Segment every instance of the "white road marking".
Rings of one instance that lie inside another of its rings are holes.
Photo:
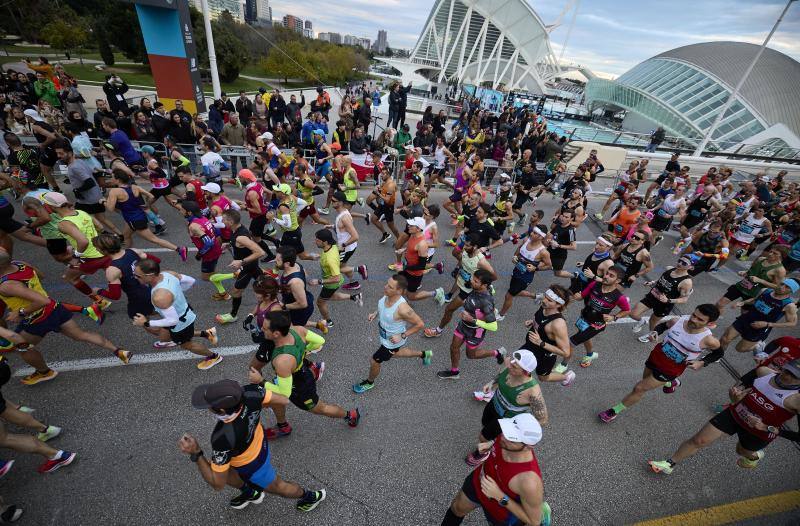
[[[75,371],[115,367],[128,367],[139,364],[143,364],[187,360],[200,360],[199,356],[184,350],[153,352],[138,354],[136,352],[127,366],[115,357],[92,358],[49,363],[51,368],[59,372]],[[215,348],[213,351],[224,356],[235,356],[254,352],[257,348],[256,344],[249,345]],[[30,368],[16,370],[14,376],[21,377],[35,372]]]
[[[175,250],[170,249],[162,247],[155,247],[151,248],[143,247],[139,249],[151,253],[175,253]],[[189,252],[196,252],[198,249],[195,247],[187,247]]]

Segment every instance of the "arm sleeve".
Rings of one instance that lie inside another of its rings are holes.
[[[203,247],[199,249],[198,254],[203,255],[209,252],[214,246],[214,241],[209,235],[205,235],[200,238],[203,243]]]
[[[156,320],[150,321],[150,326],[155,327],[169,327],[177,325],[179,320],[179,316],[173,305],[167,309],[162,312],[163,318]]]
[[[582,298],[586,298],[591,292],[597,282],[593,280],[582,290],[581,294]]]
[[[488,322],[481,320],[475,320],[475,325],[481,328],[492,332],[496,332],[498,327],[497,321]]]
[[[264,388],[269,391],[279,394],[288,398],[291,395],[293,380],[292,374],[291,376],[285,377],[276,376],[275,383],[269,382],[264,382]]]
[[[724,349],[721,347],[714,350],[705,355],[701,360],[704,364],[706,366],[717,361],[723,357],[724,353]]]
[[[291,216],[288,214],[282,214],[280,219],[275,218],[275,223],[282,227],[287,228],[291,225]]]
[[[122,292],[121,283],[112,283],[114,284],[109,284],[108,288],[98,291],[99,295],[112,300],[117,300],[121,298]]]
[[[310,330],[308,330],[305,337],[307,345],[306,346],[306,350],[310,351],[314,351],[320,349],[324,345],[325,341],[323,337]]]
[[[194,284],[196,280],[192,277],[188,275],[180,274],[180,284],[181,288],[184,292],[190,289]]]

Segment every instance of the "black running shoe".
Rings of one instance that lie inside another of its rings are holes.
[[[384,232],[381,237],[379,241],[380,244],[382,244],[386,242],[391,236],[388,232]]]
[[[460,371],[454,371],[449,369],[447,370],[439,371],[436,376],[440,379],[460,379]]]
[[[326,490],[322,489],[317,491],[312,491],[310,498],[305,496],[298,500],[296,504],[296,509],[301,510],[299,511],[309,512],[315,509],[326,497]]]
[[[231,499],[229,503],[232,508],[237,509],[242,509],[246,507],[250,504],[260,504],[264,498],[264,493],[260,491],[256,491],[249,488],[242,491],[238,496]]]
[[[161,235],[165,233],[167,229],[165,225],[161,224],[157,225],[156,225],[154,229],[154,233],[157,235]]]

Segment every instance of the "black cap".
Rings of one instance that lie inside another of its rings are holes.
[[[239,405],[242,397],[242,388],[238,382],[225,379],[212,384],[202,384],[195,389],[192,395],[192,406],[199,409],[230,409]]]
[[[315,234],[315,237],[321,241],[325,242],[332,245],[336,243],[332,232],[328,229],[323,229],[318,230]]]

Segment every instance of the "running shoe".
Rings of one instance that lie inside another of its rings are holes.
[[[648,463],[652,471],[656,473],[663,473],[668,475],[672,473],[674,468],[667,460],[656,461],[650,460]]]
[[[234,182],[238,189],[241,190],[243,189],[243,184],[241,180],[237,177],[235,177],[234,180]]]
[[[641,331],[648,322],[648,320],[646,319],[641,319],[635,324],[634,325],[632,329],[632,332],[637,333],[641,332]]]
[[[753,350],[754,357],[758,352],[763,352],[766,347],[767,344],[765,340],[763,340],[758,342]]]
[[[453,294],[449,293],[446,293],[445,296],[445,303],[449,303],[451,302],[453,298]]]
[[[524,224],[527,220],[529,216],[528,215],[526,212],[522,217],[520,221],[520,224]]]
[[[495,357],[496,361],[497,361],[498,365],[502,365],[504,362],[505,357],[507,353],[507,352],[506,348],[501,346],[497,350],[496,348],[497,354]]]
[[[423,333],[424,337],[432,338],[441,336],[443,332],[440,328],[436,327],[432,327],[430,328],[426,328]]]
[[[368,280],[368,270],[366,265],[362,264],[357,267],[357,272],[361,275],[363,280]]]
[[[756,363],[760,363],[768,359],[769,355],[765,352],[761,351],[762,352],[754,352],[754,353],[753,357],[756,362]]]
[[[98,304],[95,303],[83,308],[82,313],[92,320],[98,325],[102,325],[104,320],[104,313]]]
[[[594,213],[594,218],[598,220],[602,220],[603,219],[603,215],[599,212],[595,214]]]
[[[423,351],[422,359],[424,367],[425,366],[430,366],[432,362],[432,358],[433,352],[432,350],[427,350]]]
[[[606,423],[609,423],[616,419],[617,415],[612,408],[611,408],[599,413],[598,416],[600,420]]]
[[[443,274],[444,270],[444,263],[440,261],[435,264],[433,268],[437,270],[437,271],[440,275]]]
[[[319,330],[324,334],[327,334],[329,331],[329,327],[327,323],[323,320],[318,320],[320,321],[317,321],[315,327]]]
[[[446,245],[449,247],[455,247],[457,246],[457,242],[455,238],[451,238],[446,241]]]
[[[749,469],[753,469],[757,467],[759,462],[765,455],[764,450],[760,450],[755,452],[757,457],[756,459],[750,459],[746,457],[740,457],[737,461],[737,465],[742,468]]]
[[[323,376],[325,369],[325,361],[320,361],[318,362],[312,362],[309,367],[314,377],[315,381],[320,381]]]
[[[208,358],[204,359],[197,363],[197,368],[201,370],[207,370],[213,367],[217,364],[222,361],[223,357],[219,354],[215,353]]]
[[[186,262],[188,258],[188,248],[185,246],[180,246],[182,247],[178,247],[177,251],[180,257],[183,262]]]
[[[300,511],[309,512],[315,509],[326,497],[326,491],[323,489],[316,491],[312,491],[310,497],[305,496],[298,500],[296,505],[296,509]]]
[[[318,211],[320,214],[325,215],[329,215],[329,209],[327,208],[319,208]]]
[[[379,241],[380,244],[383,244],[392,237],[392,236],[393,235],[388,232],[383,232],[381,237]]]
[[[133,355],[131,352],[123,349],[117,349],[114,353],[115,356],[126,365],[129,363]]]
[[[58,372],[52,369],[48,369],[48,371],[43,373],[38,371],[25,376],[21,379],[21,383],[25,385],[31,386],[43,382],[53,380],[58,374]]]
[[[487,402],[487,403],[491,401],[494,395],[494,391],[490,391],[486,394],[483,390],[473,391],[473,396],[476,401],[483,402]]]
[[[714,414],[718,414],[727,409],[730,405],[731,404],[714,404],[712,407],[712,412],[713,410]]]
[[[357,427],[361,417],[359,410],[357,408],[348,411],[346,418],[349,427],[353,428]]]
[[[361,382],[353,385],[352,388],[355,393],[360,394],[367,392],[365,391],[371,390],[374,386],[374,382],[372,383],[368,382],[366,379]]]
[[[228,301],[232,298],[228,292],[216,292],[212,294],[211,299],[214,301]]]
[[[0,524],[5,523],[13,523],[19,520],[23,513],[23,509],[14,504],[10,504],[0,515]]]
[[[562,374],[566,373],[568,369],[568,366],[564,364],[559,363],[553,368],[553,372],[557,373]]]
[[[387,268],[392,271],[396,271],[398,272],[403,270],[403,268],[402,264],[394,263],[387,265]]]
[[[41,432],[37,434],[37,439],[43,442],[50,440],[59,436],[62,430],[61,428],[56,426],[48,425],[45,431]]]
[[[457,219],[452,219],[451,222],[451,226],[457,226],[459,224],[459,220]]]
[[[346,284],[342,286],[343,291],[344,290],[353,291],[359,290],[361,289],[361,285],[358,281],[354,281]]]
[[[153,343],[153,347],[157,349],[163,349],[175,347],[178,345],[175,342],[171,341],[157,341]]]
[[[250,488],[246,488],[237,496],[231,499],[229,502],[230,507],[236,509],[242,509],[251,504],[259,504],[263,502],[264,498],[264,492],[254,490]]]
[[[551,526],[552,522],[552,511],[549,503],[545,501],[542,505],[541,509],[541,513],[540,526]]]
[[[76,459],[76,454],[66,451],[60,451],[56,458],[57,459],[49,459],[38,467],[37,470],[40,474],[51,473],[64,466],[71,464]]]
[[[436,302],[437,302],[439,306],[443,306],[445,303],[445,294],[444,289],[440,287],[435,290],[434,298]]]
[[[358,205],[363,207],[365,203],[365,199],[361,197],[360,196],[357,200]]]
[[[350,299],[356,303],[359,307],[363,307],[364,304],[363,299],[363,294],[361,293],[357,293],[350,297]]]
[[[329,329],[334,327],[334,321],[330,319],[326,319],[328,320],[324,320],[324,322]]]
[[[367,213],[365,216],[365,220],[368,226],[371,224],[371,213]]]
[[[220,324],[229,324],[237,321],[237,316],[234,316],[229,313],[224,314],[217,314],[214,319]]]
[[[206,337],[211,345],[215,345],[217,344],[219,339],[217,333],[216,327],[212,327],[210,328],[209,328],[204,331],[206,336]]]
[[[165,224],[159,224],[154,226],[154,233],[159,236],[164,234],[165,233],[167,229]]]
[[[591,354],[585,356],[581,359],[580,366],[584,368],[586,368],[590,366],[594,360],[598,358],[600,353],[596,352],[592,352]]]
[[[751,258],[749,256],[746,252],[736,258],[739,260],[742,261],[747,261]]]
[[[520,237],[517,233],[513,233],[510,237],[510,239],[513,245],[517,245],[519,241]]]
[[[12,342],[4,338],[0,338],[0,352],[9,351],[15,348],[15,344]]]
[[[104,311],[108,309],[112,304],[113,303],[109,300],[98,296],[94,303],[99,306],[100,309]]]
[[[460,371],[454,371],[449,369],[437,372],[437,377],[440,379],[460,379]]]
[[[274,439],[288,436],[292,433],[292,428],[290,424],[286,423],[284,426],[277,425],[266,430],[265,435],[269,441]]]
[[[656,341],[657,337],[658,337],[658,333],[654,331],[652,331],[647,334],[639,337],[638,336],[637,340],[642,343],[650,343]]]
[[[468,466],[472,467],[476,467],[483,463],[491,454],[491,448],[484,453],[477,456],[475,455],[475,451],[472,452],[465,457],[465,462]]]
[[[10,470],[13,465],[15,461],[13,460],[0,460],[0,478],[4,477]]]
[[[565,387],[567,387],[571,386],[574,381],[576,377],[576,373],[574,371],[568,370],[565,374],[566,378],[565,379],[561,381],[561,385]]]
[[[674,393],[681,384],[681,382],[678,378],[674,378],[668,385],[666,383],[662,389],[662,391],[667,394],[671,394]]]
[[[664,238],[663,236],[659,235],[655,237],[653,244],[654,247],[658,245]]]
[[[34,413],[35,409],[31,407],[22,405],[21,405],[16,409],[19,411],[23,413],[30,414]]]
[[[501,315],[498,313],[495,314],[496,321],[500,322],[503,321],[504,321],[505,317],[504,315]]]

